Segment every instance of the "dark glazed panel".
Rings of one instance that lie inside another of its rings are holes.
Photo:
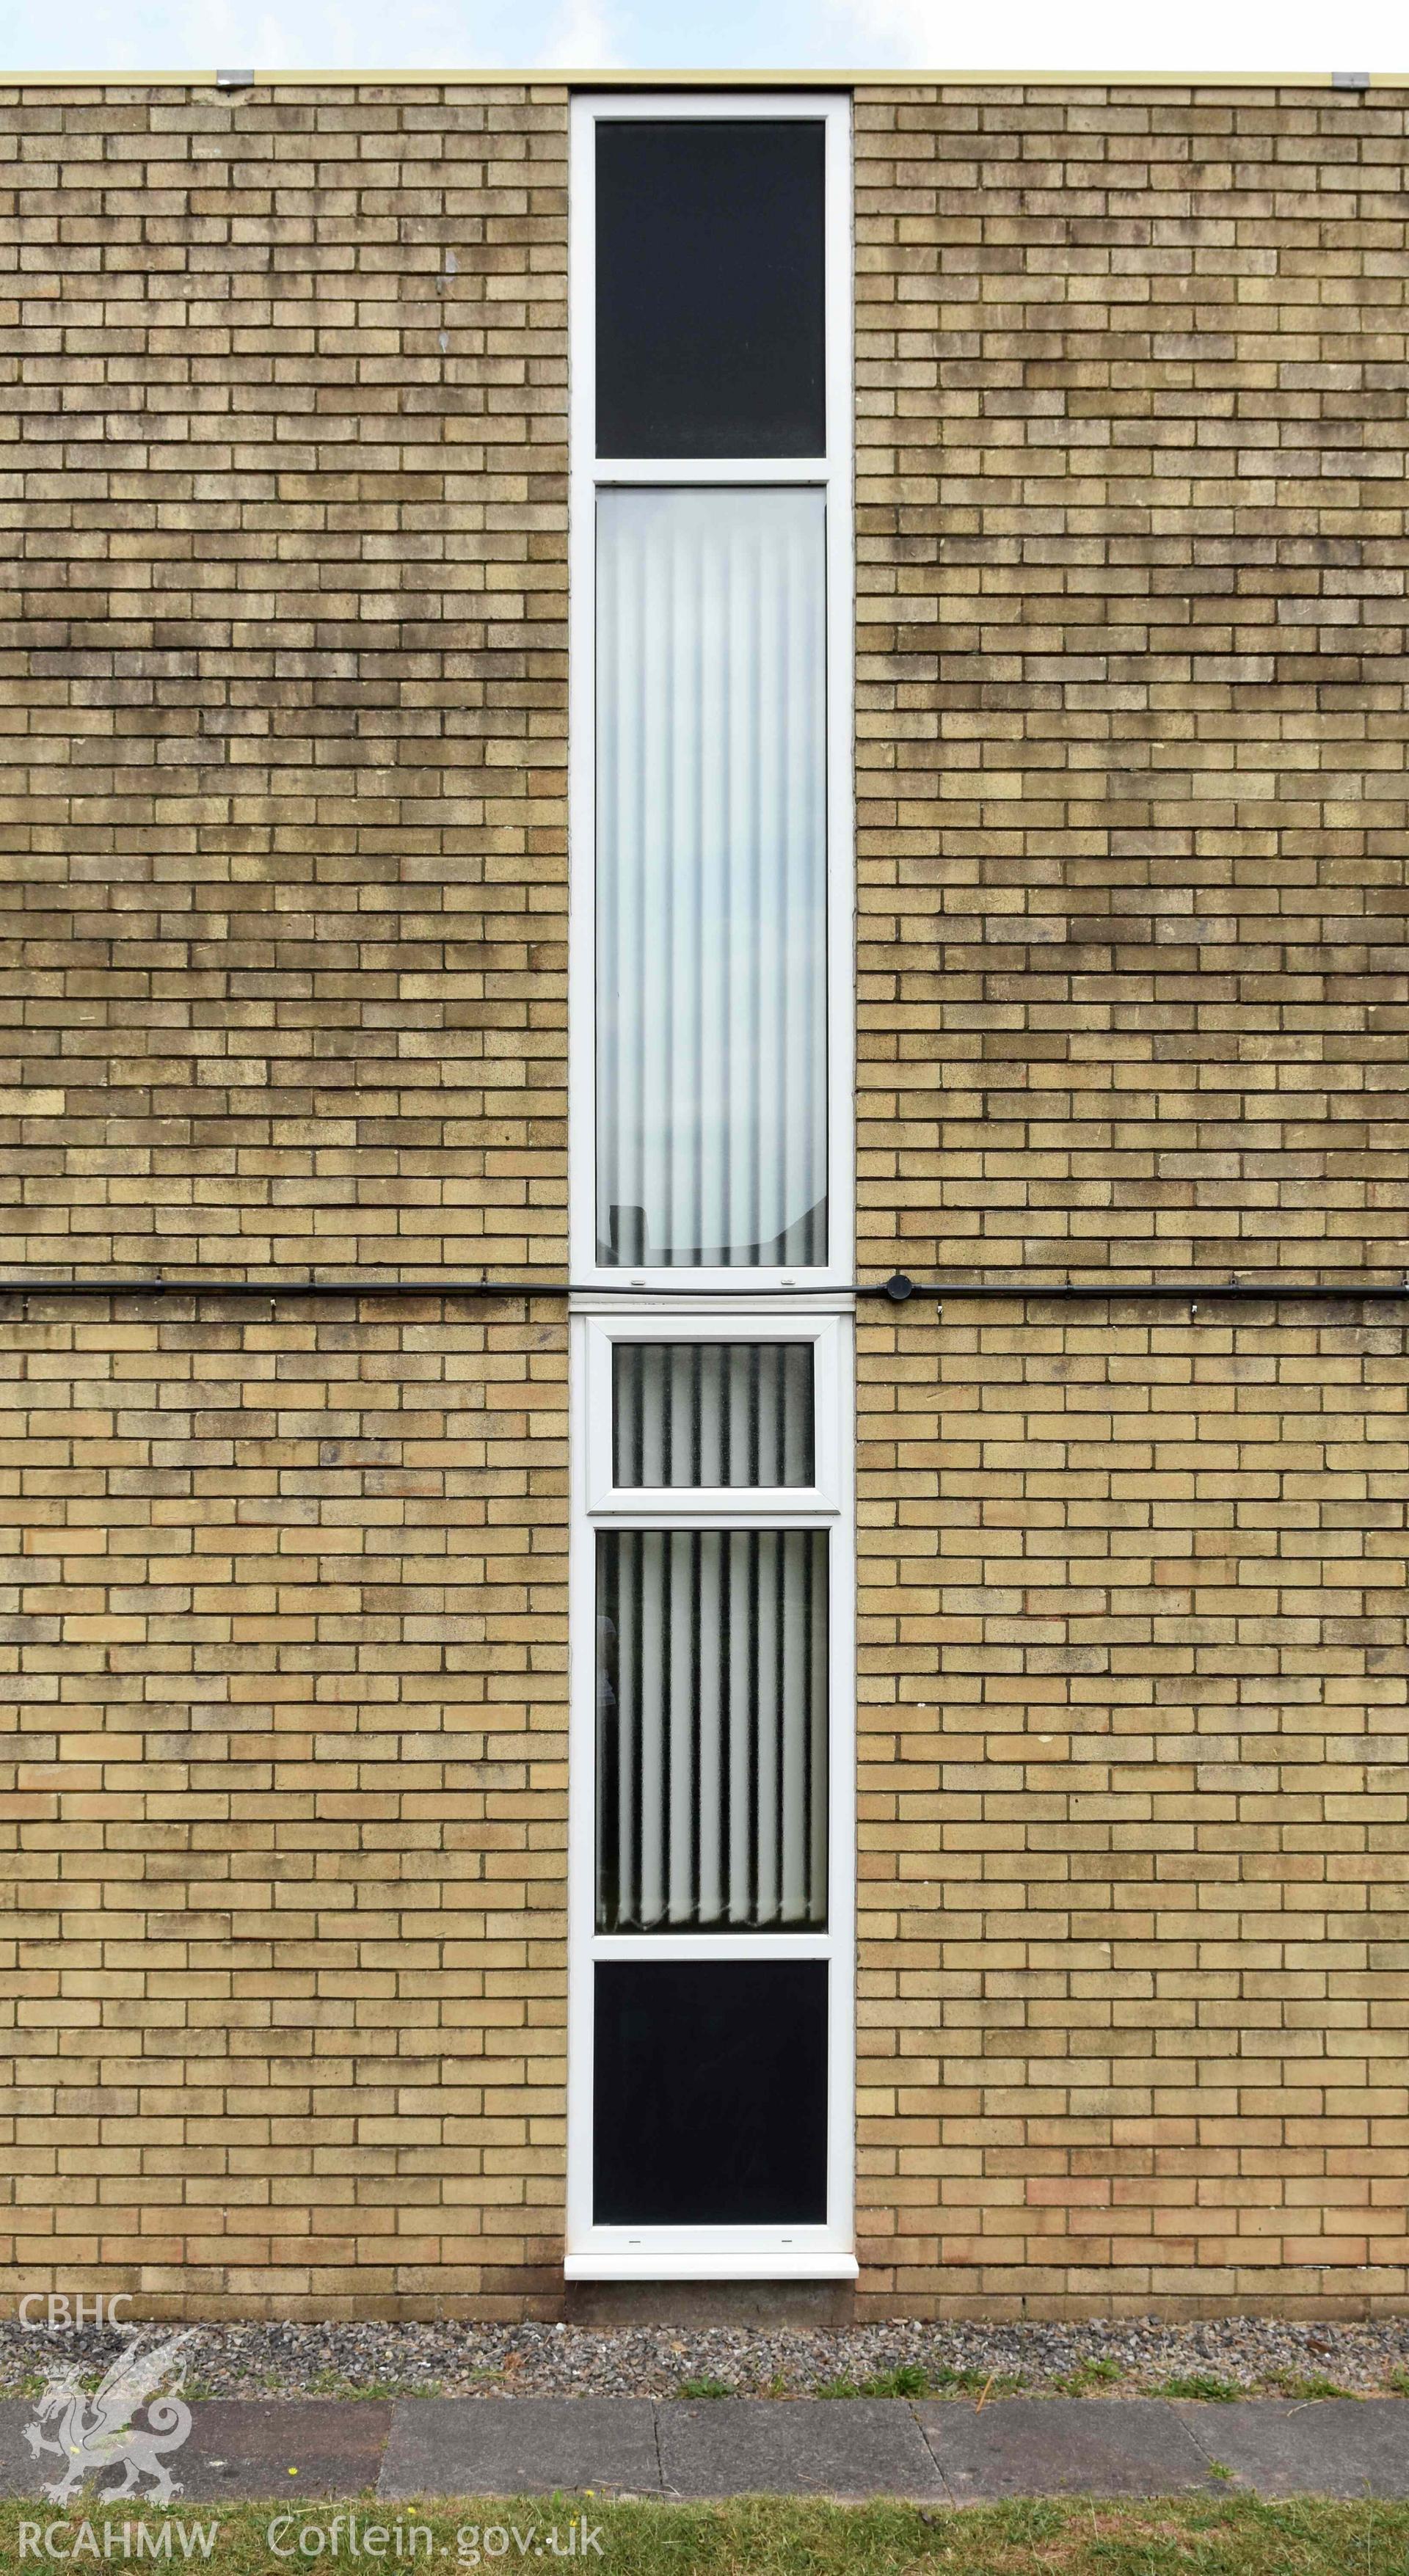
[[[826,2214],[827,1965],[811,1961],[609,1962],[595,1969],[594,2222],[599,2225],[822,2224]]]
[[[604,121],[598,126],[596,203],[597,451],[602,457],[822,456],[826,442],[824,387],[824,126],[815,120]]]

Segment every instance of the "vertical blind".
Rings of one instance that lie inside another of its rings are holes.
[[[652,1343],[619,1341],[613,1345],[613,1483],[620,1488],[808,1487],[814,1482],[814,1410],[812,1345],[805,1343]]]
[[[827,1814],[827,1533],[823,1530],[599,1531],[597,1566],[597,1920],[599,1931],[819,1928],[826,1920]]]
[[[597,1257],[606,1266],[766,1266],[826,1261],[825,503],[817,490],[610,490],[598,494],[597,773]]]

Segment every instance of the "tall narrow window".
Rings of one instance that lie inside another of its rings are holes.
[[[569,2273],[851,2274],[854,1548],[851,1512],[851,1047],[849,107],[834,96],[575,100],[572,187],[572,1242],[574,1379],[570,1948]]]
[[[587,1318],[588,1452],[594,1631],[592,1933],[595,1964],[592,2226],[687,2224],[825,2226],[833,2004],[833,1668],[840,1623],[835,1587],[842,1518],[837,1435],[843,1384],[840,1317],[758,1319],[745,1342],[730,1318],[685,1313],[680,1338],[657,1339],[648,1320],[609,1312]],[[838,1892],[844,1921],[850,1896],[843,1864]]]

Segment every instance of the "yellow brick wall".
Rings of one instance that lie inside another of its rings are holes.
[[[1399,94],[913,88],[858,99],[860,1122],[862,1267],[988,1276],[1400,1276],[1406,1195],[1406,100]],[[979,1305],[861,1324],[861,2082],[864,2303],[923,2312],[1171,2306],[1381,2307],[1405,2303],[1409,1989],[1399,1934],[1406,1828],[1406,1308]]]
[[[863,1326],[861,1341],[861,2201],[868,2304],[945,2313],[1168,2304],[1375,2308],[1405,2301],[1408,2104],[1403,1886],[1409,1822],[1405,1615],[1409,1371],[1403,1310],[1371,1305],[1342,1320],[1306,1306],[1170,1314],[1129,1302],[1064,1321],[1059,1310],[956,1301],[942,1318]]]
[[[11,1258],[43,1264],[416,1265],[561,1262],[564,1190],[566,551],[566,97],[561,91],[265,88],[226,99],[206,91],[0,92],[13,139],[5,514],[13,557],[0,710],[0,826],[6,834],[0,1093]]]
[[[566,94],[552,86],[260,88],[244,99],[117,85],[1,94],[11,146],[1,509],[13,563],[0,638],[0,1167],[11,1266],[564,1269]],[[1405,101],[1396,94],[906,88],[857,99],[861,1270],[1397,1272],[1405,1195]],[[44,1300],[0,1305],[3,1726],[15,1729],[0,1878],[0,1995],[18,2057],[0,2292],[99,2285],[192,2311],[549,2313],[561,2304],[566,1425],[561,1312],[451,1301]],[[1405,1310],[950,1304],[861,1319],[862,2308],[1391,2305],[1405,2293],[1405,1526]]]
[[[6,2288],[130,2288],[170,2313],[551,2312],[561,2289],[565,1601],[565,1362],[561,1325],[419,1301],[246,1304],[209,1297],[0,1303],[5,1513],[1,1646],[8,1755],[3,1993],[17,2088],[3,2161],[13,2199],[3,2231]]]
[[[5,94],[8,383],[0,495],[11,550],[0,741],[0,1167],[8,1263],[62,1271],[319,1271],[562,1273],[565,1259],[566,97],[560,87],[262,86],[247,96],[114,86]],[[560,1308],[457,1302],[246,1302],[0,1303],[3,1833],[0,2003],[19,2066],[3,2153],[0,2288],[105,2287],[192,2312],[551,2309],[561,2296],[565,1801],[565,1332]]]

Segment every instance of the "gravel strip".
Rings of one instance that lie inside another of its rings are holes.
[[[902,2320],[845,2329],[629,2327],[609,2330],[545,2324],[259,2323],[194,2327],[186,2347],[187,2395],[233,2397],[337,2395],[677,2395],[707,2381],[720,2393],[799,2395],[844,2380],[857,2387],[907,2366],[921,2368],[938,2393],[967,2393],[948,2374],[963,2374],[970,2394],[991,2377],[995,2397],[1020,2379],[1023,2390],[1112,2396],[1150,2394],[1174,2380],[1223,2382],[1230,2393],[1293,2393],[1409,2394],[1408,2317],[1380,2322],[1334,2323],[1242,2318],[1171,2324],[1152,2318],[1051,2324],[921,2324]],[[65,2334],[26,2330],[13,2320],[0,2320],[0,2395],[29,2395],[53,2368],[101,2372],[123,2347],[112,2330],[83,2328]],[[1217,2393],[1190,2386],[1178,2394]]]

